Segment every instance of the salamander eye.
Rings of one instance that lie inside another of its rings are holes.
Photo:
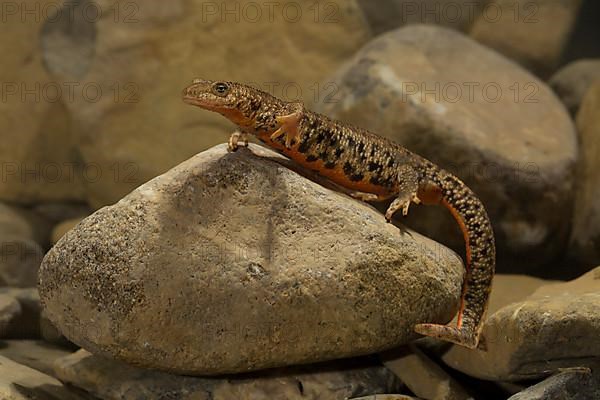
[[[213,92],[218,95],[221,96],[223,96],[227,94],[229,90],[229,85],[223,82],[218,82],[213,85]]]

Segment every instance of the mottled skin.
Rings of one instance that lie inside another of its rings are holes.
[[[448,208],[460,226],[466,243],[467,270],[456,327],[433,324],[418,324],[415,328],[416,332],[473,348],[478,346],[495,267],[495,246],[493,232],[488,216],[480,200],[461,180],[425,159],[386,139],[360,128],[345,124],[305,109],[302,103],[282,101],[265,92],[238,83],[197,80],[183,91],[184,102],[220,113],[237,125],[241,131],[233,134],[230,140],[230,150],[236,150],[239,141],[247,142],[247,135],[252,134],[269,146],[279,151],[302,166],[317,172],[362,200],[383,200],[394,198],[384,217],[389,221],[400,208],[405,216],[411,203],[440,204]]]

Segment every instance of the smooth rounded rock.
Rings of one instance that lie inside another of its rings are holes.
[[[566,46],[576,21],[579,10],[583,2],[582,0],[529,0],[525,2],[516,2],[512,0],[492,0],[485,5],[482,12],[476,19],[471,28],[470,35],[478,41],[516,61],[540,75],[546,77],[555,69]]]
[[[555,73],[549,81],[549,84],[572,114],[575,116],[585,95],[595,82],[600,81],[600,59],[581,59],[570,63]]]
[[[140,187],[114,205],[100,209],[71,230],[47,253],[40,271],[39,292],[47,316],[67,338],[96,354],[111,356],[136,365],[195,375],[237,372],[304,363],[376,352],[414,340],[413,325],[424,321],[444,323],[450,320],[457,309],[464,269],[455,253],[416,233],[387,224],[382,214],[368,205],[328,189],[286,168],[282,157],[257,145],[229,154],[223,144],[199,154]]]
[[[466,31],[482,11],[484,4],[479,2],[471,2],[459,3],[453,0],[389,0],[385,1],[357,0],[363,10],[373,32],[377,34],[409,24],[423,23],[440,25],[445,27],[452,28],[462,31]]]
[[[568,252],[571,259],[575,260],[582,268],[588,269],[592,266],[600,264],[600,204],[599,200],[600,194],[600,80],[588,90],[577,116],[577,125],[582,149],[578,167],[578,178],[573,217],[573,228],[571,232],[571,238]]]
[[[320,110],[330,116],[368,129],[395,141],[457,175],[480,197],[490,216],[496,236],[499,272],[529,272],[556,259],[563,249],[568,236],[573,196],[575,163],[578,149],[574,125],[562,104],[545,84],[516,64],[458,32],[434,26],[412,25],[382,35],[373,40],[331,78],[339,87],[338,102],[323,105]],[[408,217],[408,225],[458,251],[464,248],[463,237],[450,213],[440,207],[412,207]]]

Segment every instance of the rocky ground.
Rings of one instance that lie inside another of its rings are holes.
[[[273,18],[250,19],[254,2],[243,0],[228,15],[215,3],[186,0],[95,1],[105,17],[89,19],[90,2],[67,2],[60,17],[27,18],[3,9],[0,44],[8,56],[1,56],[0,155],[0,400],[272,399],[361,400],[437,399],[600,400],[600,118],[600,58],[577,56],[571,63],[563,57],[583,47],[569,39],[583,30],[589,2],[558,0],[515,2],[492,0],[457,9],[457,1],[341,0],[314,2],[284,1],[286,8],[300,7],[303,17],[296,20],[275,7]],[[449,322],[457,311],[464,272],[462,235],[444,209],[412,206],[409,217],[386,225],[379,206],[360,202],[333,190],[323,181],[257,144],[230,154],[223,143],[232,129],[223,118],[182,105],[179,91],[196,76],[244,81],[288,100],[303,100],[313,109],[379,133],[428,158],[459,176],[480,196],[490,215],[497,239],[498,269],[483,335],[486,349],[470,350],[417,336],[412,329],[417,322]],[[21,6],[50,10],[56,1],[26,0]],[[95,98],[89,88],[101,89]]]

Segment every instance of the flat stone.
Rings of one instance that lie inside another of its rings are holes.
[[[4,400],[54,400],[58,399],[63,400],[92,400],[91,396],[76,391],[66,387],[58,380],[50,376],[31,368],[13,361],[5,357],[0,355],[0,397]]]
[[[195,156],[132,192],[113,206],[99,210],[68,233],[47,254],[40,270],[39,291],[48,318],[68,339],[95,354],[110,356],[136,365],[195,375],[231,373],[374,353],[415,340],[414,325],[423,321],[446,323],[457,310],[464,270],[457,256],[448,249],[412,231],[403,231],[386,222],[382,214],[367,204],[328,189],[286,168],[282,156],[256,145],[229,154],[222,144]]]
[[[443,400],[464,400],[473,399],[458,382],[447,373],[437,364],[416,347],[412,346],[407,346],[400,349],[390,351],[381,355],[385,366],[389,369],[417,396],[422,399]]]
[[[488,318],[483,330],[483,335],[488,351],[462,349],[457,346],[453,346],[441,356],[444,362],[455,369],[480,379],[512,381],[541,378],[560,369],[591,366],[600,356],[600,315],[598,311],[600,303],[600,267],[575,280],[564,283],[552,283],[541,287],[530,296],[522,301],[508,305],[497,311]]]
[[[275,399],[298,400],[335,400],[372,393],[378,393],[401,390],[402,386],[394,376],[382,366],[366,361],[360,362],[349,360],[341,362],[265,371],[264,372],[219,378],[204,378],[175,375],[137,368],[121,362],[93,355],[83,349],[73,354],[57,361],[55,365],[55,371],[62,381],[84,389],[103,399],[135,400],[140,399],[156,400],[170,398],[185,400],[268,400]]]
[[[73,352],[64,348],[39,340],[2,340],[0,343],[0,356],[10,359],[17,363],[30,367],[46,374],[52,376],[54,372],[53,364],[57,360],[69,355]]]
[[[412,25],[380,35],[363,48],[330,79],[338,85],[337,102],[320,105],[319,109],[327,115],[368,129],[395,141],[457,175],[480,197],[490,216],[496,235],[499,271],[526,273],[555,260],[561,253],[568,236],[574,190],[574,172],[578,149],[574,125],[564,107],[546,84],[514,63],[458,32],[431,25]],[[464,247],[462,235],[450,214],[442,207],[412,207],[406,223],[416,230],[462,253]]]
[[[575,369],[570,371],[566,371],[550,377],[539,383],[525,390],[510,397],[509,400],[592,400],[600,398],[600,377],[598,374],[598,365],[593,373],[589,370],[581,369]]]

